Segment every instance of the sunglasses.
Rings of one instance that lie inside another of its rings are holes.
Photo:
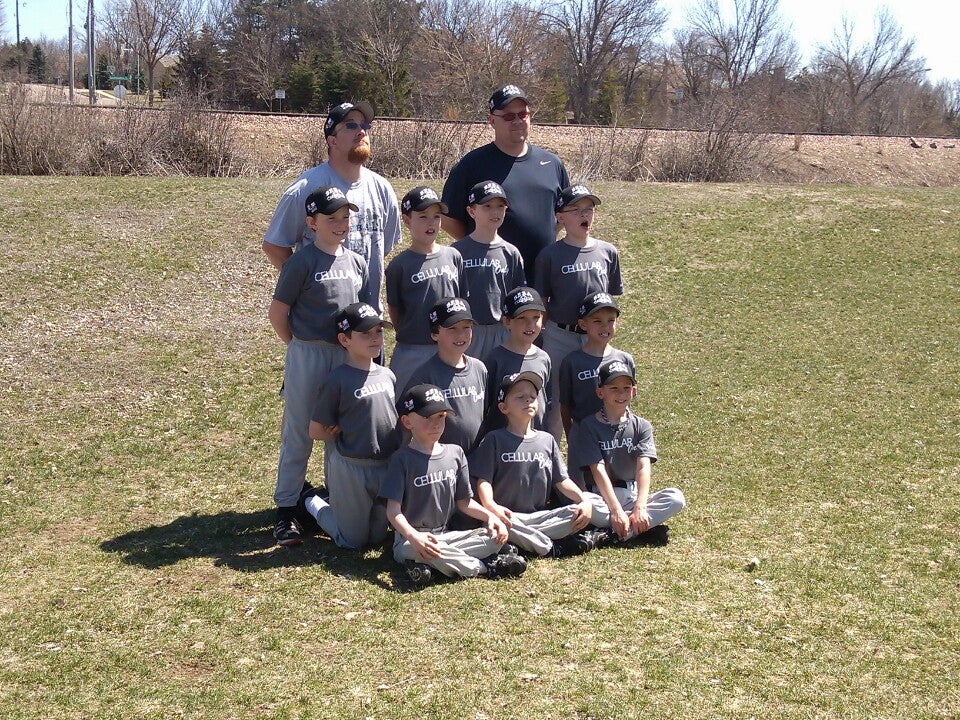
[[[504,113],[502,114],[492,113],[494,116],[502,118],[506,122],[510,123],[517,119],[525,120],[532,115],[532,111],[528,110]]]
[[[357,131],[355,130],[361,129],[365,131],[369,131],[372,127],[371,123],[366,122],[346,121],[342,123],[342,127],[352,131]]]

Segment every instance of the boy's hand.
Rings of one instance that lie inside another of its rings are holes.
[[[495,538],[498,543],[506,543],[508,539],[508,532],[507,527],[497,516],[490,512],[487,524],[487,529],[490,535]]]
[[[512,526],[512,511],[506,507],[493,502],[490,512],[496,516],[505,526],[509,530]]]
[[[589,524],[592,517],[592,503],[585,499],[577,504],[574,511],[572,528],[574,532],[582,530]]]
[[[638,505],[631,511],[629,519],[630,525],[635,535],[650,529],[651,525],[651,519],[647,511],[645,506]]]
[[[441,553],[438,539],[431,533],[418,532],[410,538],[410,542],[418,558],[423,561],[439,557]]]
[[[615,511],[611,511],[610,518],[611,527],[620,539],[625,540],[629,537],[630,531],[630,521],[626,513],[621,509]]]

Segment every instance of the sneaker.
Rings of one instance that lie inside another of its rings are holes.
[[[517,546],[511,543],[507,543],[499,550],[498,555],[520,555],[519,549]]]
[[[604,531],[598,531],[587,529],[554,541],[553,546],[553,556],[558,558],[561,557],[568,557],[583,554],[592,550],[600,544],[605,535]]]
[[[413,585],[418,586],[423,586],[429,584],[432,580],[432,570],[429,565],[411,560],[406,560],[404,564],[406,577],[407,581]]]
[[[314,534],[320,530],[319,526],[314,517],[306,507],[306,501],[311,497],[316,496],[323,497],[322,492],[325,488],[317,488],[313,486],[308,482],[305,482],[297,503],[294,516],[302,531]]]
[[[299,546],[303,541],[301,527],[289,508],[279,508],[273,533],[276,540],[279,545],[286,547]]]
[[[667,545],[669,542],[669,527],[666,525],[659,525],[637,535],[630,540],[631,544],[643,546],[660,547]]]
[[[499,579],[509,577],[515,577],[523,574],[527,567],[526,561],[520,554],[512,554],[508,552],[507,554],[499,554],[491,556],[483,561],[487,569],[486,577],[490,579]]]

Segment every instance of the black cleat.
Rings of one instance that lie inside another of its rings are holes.
[[[429,565],[411,560],[406,560],[404,564],[406,579],[411,585],[421,587],[427,585],[432,581],[433,577],[432,569]]]
[[[299,523],[293,515],[293,508],[278,508],[277,517],[273,533],[275,539],[278,545],[286,547],[291,547],[301,545],[303,541],[302,531]]]
[[[519,554],[508,553],[504,554],[499,554],[491,556],[483,561],[487,569],[486,576],[490,579],[500,579],[508,577],[515,577],[523,574],[527,567],[526,560]]]

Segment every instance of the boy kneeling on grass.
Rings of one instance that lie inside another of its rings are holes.
[[[484,575],[492,579],[523,574],[527,563],[507,541],[507,529],[499,519],[473,500],[465,454],[459,446],[439,443],[447,414],[452,412],[440,388],[422,383],[404,391],[397,406],[401,424],[411,435],[410,443],[393,454],[380,488],[380,496],[386,500],[388,519],[397,532],[394,547],[394,559],[405,566],[408,581],[419,585],[429,583],[435,570],[448,577],[473,577]],[[446,530],[450,521],[457,510],[484,523],[485,527],[461,531]]]
[[[582,553],[594,548],[598,531],[585,530],[591,519],[592,503],[569,477],[559,446],[551,434],[532,427],[538,408],[538,399],[544,380],[537,372],[525,371],[505,377],[497,394],[499,411],[506,417],[507,427],[487,433],[470,459],[471,473],[477,484],[477,494],[483,506],[502,521],[509,529],[509,540],[523,550],[542,556],[552,554],[557,557]],[[553,489],[575,503],[552,509],[546,509]]]
[[[685,508],[684,494],[678,488],[668,488],[649,495],[652,463],[658,460],[651,422],[630,412],[629,403],[636,394],[636,383],[632,370],[623,360],[617,359],[603,363],[599,368],[597,394],[602,402],[601,409],[573,426],[569,446],[570,465],[582,473],[588,490],[601,495],[605,504],[595,504],[593,510],[593,524],[612,529],[607,538],[612,544],[627,543],[662,545],[668,543],[668,527],[662,523]]]

